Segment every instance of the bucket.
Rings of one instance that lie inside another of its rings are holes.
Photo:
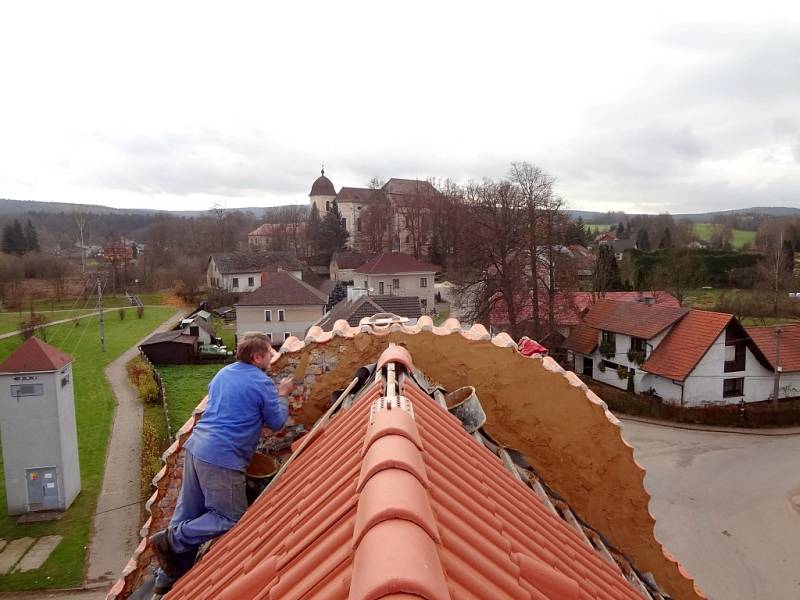
[[[486,421],[486,415],[475,392],[474,386],[466,386],[458,389],[445,395],[445,402],[450,412],[460,420],[464,428],[468,433],[472,433],[480,428]]]
[[[264,453],[256,452],[253,456],[250,463],[246,469],[246,492],[248,507],[252,504],[266,487],[277,471],[277,465],[272,457]]]

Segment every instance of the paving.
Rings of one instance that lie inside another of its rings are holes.
[[[139,476],[139,459],[141,452],[141,432],[143,416],[143,408],[136,391],[128,382],[125,365],[138,354],[138,345],[153,333],[168,330],[184,316],[185,310],[179,310],[156,330],[135,344],[106,368],[106,374],[116,399],[117,404],[107,457],[102,488],[94,521],[94,533],[90,545],[87,574],[85,584],[89,586],[113,582],[118,576],[139,543],[141,496]]]
[[[34,543],[36,539],[29,537],[25,537],[12,540],[8,543],[0,554],[0,575],[4,575],[10,572],[11,570]]]
[[[26,572],[40,568],[63,538],[57,535],[40,537],[19,562],[14,570],[22,572]]]
[[[680,429],[624,420],[623,436],[635,447],[635,459],[648,470],[644,485],[652,495],[650,510],[656,519],[656,536],[696,579],[699,586],[710,598],[732,600],[800,598],[800,511],[793,506],[794,497],[800,494],[800,436],[771,437]]]

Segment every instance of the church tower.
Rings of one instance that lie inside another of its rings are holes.
[[[324,166],[321,171],[321,176],[316,179],[313,184],[309,195],[311,206],[316,206],[321,217],[323,217],[330,206],[333,202],[337,195],[333,183],[325,175]]]

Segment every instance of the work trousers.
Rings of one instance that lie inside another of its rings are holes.
[[[176,508],[171,520],[173,550],[178,553],[196,551],[201,544],[222,534],[234,526],[247,509],[245,476],[243,472],[214,465],[195,458],[188,449],[185,453],[182,485]]]

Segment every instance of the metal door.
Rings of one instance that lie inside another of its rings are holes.
[[[29,510],[56,509],[59,507],[59,492],[57,478],[57,469],[54,467],[42,467],[44,468],[26,469],[26,477],[28,493],[28,498]]]

